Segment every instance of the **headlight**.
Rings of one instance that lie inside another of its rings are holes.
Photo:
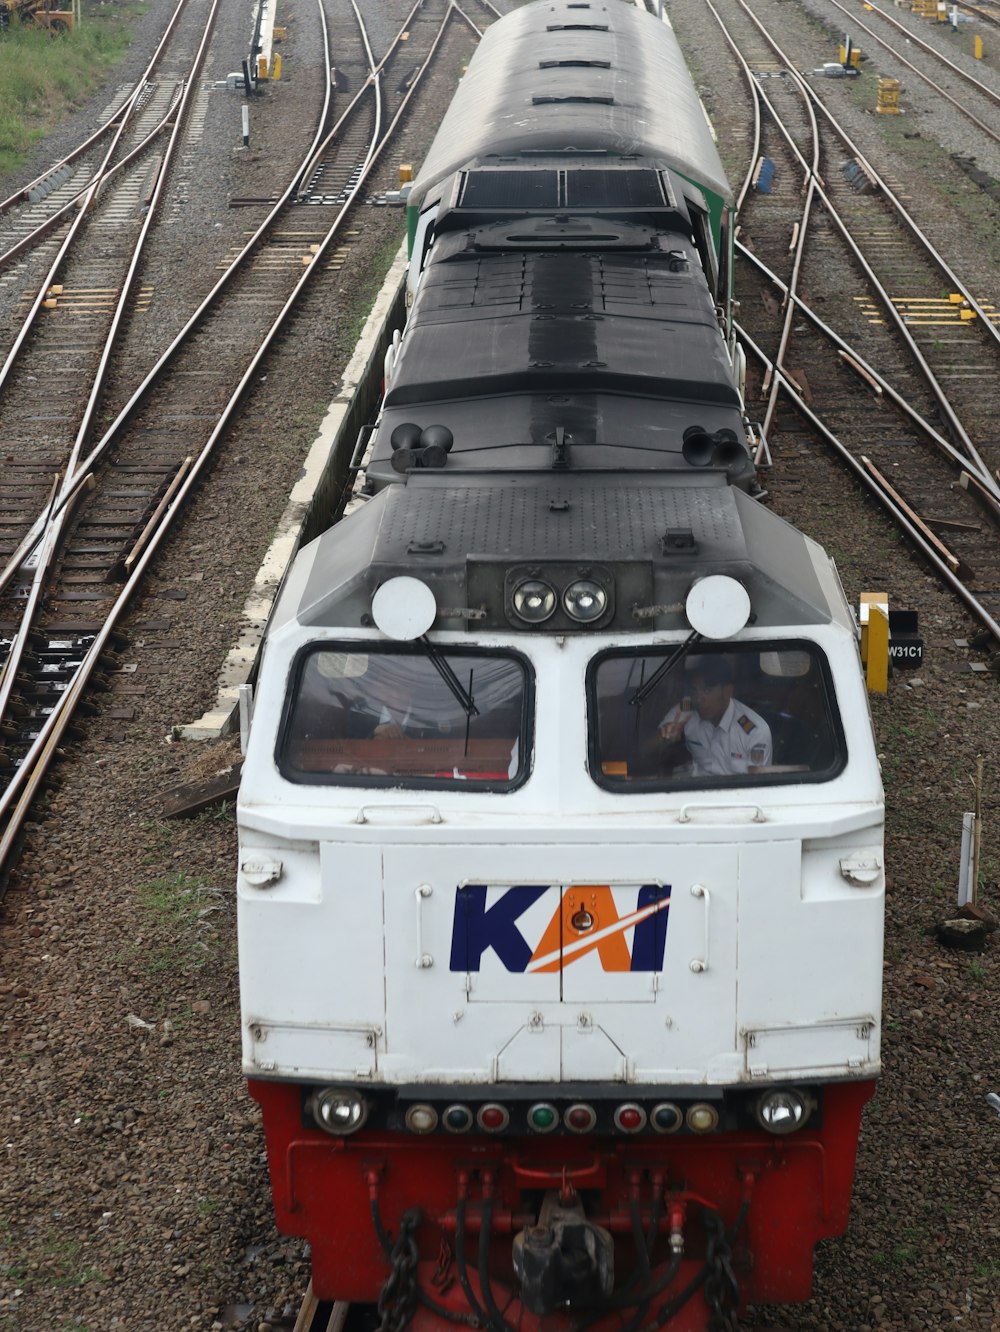
[[[327,1088],[313,1094],[310,1100],[310,1110],[315,1123],[330,1134],[341,1136],[353,1133],[362,1127],[368,1117],[368,1105],[362,1095],[354,1090],[338,1088]]]
[[[778,1135],[789,1134],[805,1125],[811,1113],[813,1103],[795,1089],[777,1089],[762,1094],[757,1100],[756,1115],[761,1126],[770,1132]]]
[[[570,584],[563,593],[562,600],[563,607],[567,615],[574,620],[581,623],[588,623],[598,619],[605,611],[608,602],[607,591],[598,583],[589,579],[579,579]]]
[[[552,586],[542,580],[530,579],[519,584],[514,590],[512,598],[513,609],[518,616],[527,623],[534,624],[542,623],[552,615],[556,606],[556,593]]]

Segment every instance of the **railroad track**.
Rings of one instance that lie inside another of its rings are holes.
[[[376,62],[368,50],[370,75],[331,130],[318,133],[285,192],[229,264],[209,294],[96,443],[78,448],[68,462],[49,448],[44,476],[60,476],[48,493],[37,471],[7,498],[7,565],[0,574],[0,632],[10,647],[0,685],[0,729],[3,733],[6,788],[0,798],[0,866],[15,848],[21,826],[85,688],[113,653],[118,620],[143,578],[156,549],[192,493],[249,386],[255,383],[268,351],[317,275],[335,271],[341,241],[359,226],[367,179],[395,132],[455,12],[447,0],[430,0],[412,11],[388,53]],[[333,193],[316,191],[317,175],[333,178],[347,168],[348,183]]]
[[[896,189],[861,155],[748,7],[729,5],[724,20],[731,42],[743,57],[748,93],[761,105],[763,155],[775,172],[771,194],[746,187],[760,173],[760,163],[748,162],[741,219],[739,288],[744,307],[754,311],[743,332],[760,370],[749,378],[750,391],[758,393],[766,435],[802,451],[805,437],[831,445],[991,633],[1000,641],[1000,564],[995,537],[1000,508],[994,443],[984,438],[981,404],[999,369],[1000,347],[992,306],[965,288],[910,217]],[[813,102],[818,121],[806,131],[805,103]],[[769,67],[775,57],[783,63],[780,75]]]
[[[198,0],[179,0],[160,41],[140,79],[132,86],[120,87],[109,106],[103,124],[64,158],[0,203],[0,281],[39,285],[38,274],[45,264],[62,262],[62,245],[80,220],[80,211],[102,212],[105,217],[116,215],[127,231],[137,212],[126,208],[134,198],[149,194],[162,161],[152,150],[171,125],[186,79],[175,71],[190,68],[204,28],[205,3]]]
[[[320,1301],[315,1295],[310,1281],[294,1325],[293,1332],[344,1332],[349,1320],[350,1305],[340,1301],[336,1302]]]
[[[993,143],[1000,143],[1000,131],[997,127],[997,109],[1000,105],[1000,90],[949,57],[939,46],[922,38],[914,29],[885,10],[875,7],[862,10],[857,6],[849,6],[841,0],[828,0],[829,4],[849,23],[852,34],[860,32],[888,54],[935,94],[946,101],[973,126],[975,130]],[[910,59],[915,47],[930,59],[940,72],[934,79]],[[893,35],[891,40],[882,34],[887,26]],[[872,26],[872,22],[881,22],[881,31]]]

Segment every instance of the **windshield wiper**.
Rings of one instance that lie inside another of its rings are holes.
[[[630,706],[640,706],[659,683],[687,654],[692,645],[701,639],[701,634],[697,631],[692,631],[688,638],[676,648],[672,655],[662,662],[645,683],[639,686],[628,701]]]
[[[431,662],[455,699],[462,708],[468,720],[480,714],[471,692],[471,673],[470,677],[470,691],[465,689],[446,659],[426,635],[422,635],[419,640],[424,648]]]

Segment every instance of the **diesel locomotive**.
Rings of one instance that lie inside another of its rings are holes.
[[[262,1113],[278,1228],[309,1241],[316,1295],[376,1308],[383,1327],[508,1329],[733,1328],[745,1304],[807,1299],[816,1242],[846,1229],[861,1116],[878,1076],[883,913],[883,798],[852,614],[830,558],[762,503],[732,323],[732,201],[709,125],[669,25],[616,0],[540,0],[501,19],[484,36],[410,194],[409,318],[387,361],[383,405],[344,515],[298,555],[284,583],[262,651],[239,801],[238,912],[244,1070]]]

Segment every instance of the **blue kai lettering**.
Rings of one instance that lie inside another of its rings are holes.
[[[466,885],[456,893],[450,971],[479,971],[482,954],[492,947],[509,971],[525,971],[533,951],[514,923],[550,886],[517,886],[504,893],[492,907],[486,908],[487,884]]]
[[[663,969],[670,898],[669,885],[645,884],[637,888],[635,909],[620,915],[611,885],[586,885],[592,912],[586,925],[577,930],[574,897],[581,889],[567,890],[555,885],[514,885],[501,892],[491,906],[487,907],[488,884],[471,884],[456,892],[450,965],[450,971],[479,972],[483,955],[491,948],[508,972],[560,971],[595,950],[604,972],[655,972]],[[516,923],[542,895],[551,890],[558,898],[552,917],[532,943],[527,940]],[[632,933],[631,951],[627,945],[628,932]]]

